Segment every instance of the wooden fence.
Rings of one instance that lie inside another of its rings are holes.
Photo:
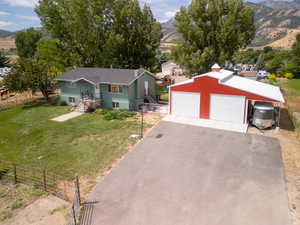
[[[5,179],[9,181],[16,183],[14,184],[20,183],[32,185],[58,197],[70,202],[70,197],[68,196],[68,192],[70,188],[69,182],[65,180],[63,176],[53,173],[49,172],[45,169],[36,168],[23,165],[18,165],[8,162],[0,161],[0,179]]]

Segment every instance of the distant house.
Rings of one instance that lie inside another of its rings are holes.
[[[11,68],[7,67],[2,67],[4,68],[0,68],[0,76],[6,76],[11,70]]]
[[[173,61],[169,61],[167,62],[162,64],[162,75],[164,76],[168,75],[175,76],[182,75],[184,72],[182,68],[174,62]]]
[[[134,110],[138,109],[139,106],[145,102],[154,102],[156,82],[155,76],[143,69],[134,70],[124,69],[114,69],[92,68],[78,68],[67,72],[61,76],[55,79],[58,83],[60,90],[60,99],[70,105],[80,105],[83,101],[88,100],[94,101],[98,107],[105,108],[125,109]]]

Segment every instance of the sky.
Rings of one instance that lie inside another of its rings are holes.
[[[33,27],[41,27],[39,19],[34,11],[34,9],[39,0],[0,0],[0,29],[11,31],[21,30],[26,28]],[[146,4],[150,6],[157,20],[161,22],[164,22],[173,17],[180,8],[182,6],[187,6],[191,0],[139,0],[142,5]]]

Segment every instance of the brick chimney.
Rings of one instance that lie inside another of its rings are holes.
[[[214,64],[211,69],[212,72],[220,72],[221,68],[218,64]]]

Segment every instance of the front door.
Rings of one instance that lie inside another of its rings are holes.
[[[149,81],[145,81],[145,95],[148,96],[149,94]]]

